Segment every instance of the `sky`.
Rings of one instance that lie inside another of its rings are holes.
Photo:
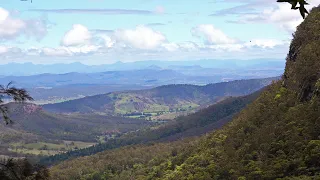
[[[285,59],[292,36],[296,28],[303,20],[298,11],[290,10],[290,4],[284,3],[276,3],[276,0],[115,0],[34,0],[30,1],[10,0],[0,0],[0,64],[31,62],[37,64],[65,63],[78,62],[85,64],[110,64],[118,61],[127,62],[149,60],[176,60],[225,59],[237,59],[242,60],[264,58],[281,60]],[[308,9],[320,4],[320,0],[311,0]]]

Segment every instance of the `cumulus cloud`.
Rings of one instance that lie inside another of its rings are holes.
[[[231,21],[234,23],[268,23],[273,24],[282,29],[290,33],[294,32],[296,28],[303,20],[299,12],[297,11],[291,10],[291,5],[287,3],[282,3],[270,4],[270,2],[264,2],[264,0],[260,0],[262,2],[250,3],[219,11],[211,15],[238,15],[239,19],[236,21]],[[314,0],[310,1],[310,5],[305,7],[309,10],[316,6],[320,5],[320,0]]]
[[[48,48],[46,47],[41,49],[41,54],[47,56],[70,56],[71,54],[69,52],[62,48]]]
[[[49,48],[48,47],[42,48],[40,49],[39,54],[46,56],[63,56],[61,57],[67,56],[84,55],[90,54],[97,51],[100,47],[99,46],[89,45],[84,45],[86,46],[72,47],[65,47]]]
[[[176,51],[181,47],[176,43],[166,43],[162,44],[162,47],[166,50],[170,52]]]
[[[252,47],[254,46],[264,48],[273,48],[279,45],[289,44],[289,41],[282,41],[275,39],[254,39],[252,40],[251,41],[251,42],[244,43],[244,46],[247,47]]]
[[[279,55],[279,51],[285,55],[287,49],[282,47],[287,47],[287,42],[274,39],[254,39],[249,42],[242,42],[230,37],[220,30],[209,24],[199,25],[191,29],[191,34],[204,39],[204,43],[196,43],[191,41],[181,42],[169,42],[164,34],[147,26],[140,25],[132,29],[102,30],[90,30],[83,25],[75,24],[71,29],[66,32],[61,41],[61,46],[57,47],[35,47],[23,50],[0,46],[0,55],[1,59],[17,59],[21,57],[32,59],[36,57],[44,59],[57,59],[70,60],[76,57],[85,59],[85,56],[96,57],[98,56],[103,59],[126,59],[129,57],[135,60],[151,59],[194,58],[204,58],[218,56],[215,58],[224,57],[233,57],[237,54],[249,54],[253,52],[256,55],[262,52],[264,56],[273,52],[272,56]]]
[[[192,52],[192,51],[194,52],[199,50],[200,46],[197,44],[193,42],[189,41],[186,42],[174,43],[175,42],[163,43],[161,46],[163,49],[169,52],[174,52],[178,51],[185,52]]]
[[[114,41],[110,36],[106,35],[100,35],[100,37],[103,41],[105,43],[103,43],[106,48],[110,48],[114,46],[116,42],[115,43],[115,39]]]
[[[14,39],[20,36],[21,35],[25,35],[27,36],[34,37],[39,40],[40,39],[47,34],[47,26],[45,21],[44,20],[36,19],[31,19],[25,20],[17,18],[11,17],[10,13],[9,11],[5,9],[0,7],[0,40],[3,40]]]
[[[95,44],[104,45],[105,48],[117,47],[118,48],[129,48],[149,50],[156,48],[166,41],[166,37],[161,33],[152,29],[152,28],[142,25],[138,26],[134,29],[128,29],[106,30],[90,30],[85,26],[78,24],[74,24],[71,30],[67,31],[61,41],[61,45],[66,47],[77,46],[90,45]]]
[[[80,24],[76,24],[74,25],[73,25],[72,29],[67,32],[66,33],[63,38],[61,42],[62,45],[65,46],[76,46],[86,44],[91,40],[92,36],[90,32],[87,27],[84,26]]]
[[[0,58],[6,60],[4,59],[9,59],[15,57],[23,57],[25,55],[20,48],[8,46],[2,45],[0,45]]]
[[[204,38],[206,44],[231,44],[236,43],[236,40],[227,36],[226,34],[219,29],[210,24],[201,24],[203,25],[199,25],[196,27],[192,28],[191,33],[195,36],[199,37]]]
[[[211,49],[216,51],[225,52],[242,52],[254,50],[258,50],[275,49],[280,46],[285,46],[289,45],[289,41],[282,41],[274,39],[254,39],[249,42],[239,43],[232,44],[228,44],[208,45],[203,47],[206,49]]]
[[[123,43],[128,46],[135,48],[142,49],[153,49],[160,46],[160,45],[166,41],[166,37],[160,32],[154,30],[148,27],[144,26],[138,26],[134,29],[119,29],[115,31],[114,36],[117,42]]]
[[[280,3],[276,5],[277,6],[267,8],[262,11],[262,13],[255,14],[251,15],[245,15],[239,20],[245,22],[272,23],[285,30],[291,33],[295,30],[295,29],[303,20],[298,12],[290,9],[290,5],[288,4],[280,4]]]

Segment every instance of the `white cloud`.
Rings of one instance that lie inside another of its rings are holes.
[[[25,22],[21,20],[17,19],[13,19],[9,17],[9,12],[6,10],[2,8],[0,8],[0,38],[12,38],[14,37],[22,31],[26,26]]]
[[[21,49],[16,47],[6,46],[0,45],[0,56],[6,55],[5,56],[16,54],[21,53]]]
[[[289,41],[282,41],[274,39],[254,39],[249,42],[232,44],[226,44],[214,45],[210,45],[204,46],[204,48],[208,48],[216,51],[225,52],[244,52],[250,50],[256,49],[257,51],[257,48],[261,50],[268,49],[272,49],[278,46],[280,46],[289,45]]]
[[[101,46],[91,45],[83,45],[85,46],[75,47],[69,47],[65,48],[67,51],[73,54],[87,54],[95,52],[97,52],[100,47]]]
[[[180,48],[178,44],[174,43],[165,43],[161,45],[163,46],[162,47],[166,50],[170,52],[176,51]]]
[[[199,50],[199,45],[195,44],[197,43],[191,42],[187,42],[175,43],[169,42],[171,43],[163,43],[161,46],[166,50],[169,52],[180,51],[185,51],[183,52],[190,51],[195,51]]]
[[[101,35],[99,36],[104,42],[104,44],[106,48],[110,48],[114,46],[116,42],[115,43],[115,39],[114,41],[110,36],[105,35]]]
[[[289,41],[282,41],[275,39],[255,39],[251,40],[251,42],[248,42],[243,45],[246,47],[251,47],[255,46],[263,48],[274,48],[276,46],[280,45],[289,44]]]
[[[2,22],[6,20],[9,16],[9,12],[6,10],[0,7],[0,22]]]
[[[290,33],[290,34],[296,30],[296,28],[303,20],[298,10],[295,11],[291,9],[291,5],[287,3],[278,3],[273,6],[269,7],[268,7],[262,10],[261,9],[262,13],[246,15],[241,16],[239,22],[246,23],[258,22],[259,23],[269,23],[274,24],[280,28]],[[320,5],[320,0],[311,0],[309,5],[305,7],[310,11],[313,7]]]
[[[279,56],[279,52],[283,53],[283,58],[288,50],[282,47],[287,46],[286,42],[273,39],[254,39],[249,42],[244,42],[238,41],[228,36],[220,30],[211,25],[200,25],[192,29],[191,32],[194,36],[202,37],[206,42],[198,44],[190,41],[184,42],[170,42],[166,39],[165,35],[148,27],[140,25],[133,29],[120,29],[113,31],[107,31],[107,33],[91,31],[86,27],[76,23],[64,36],[61,41],[61,46],[57,47],[34,47],[24,50],[23,49],[0,46],[0,58],[7,61],[12,60],[21,61],[25,59],[41,59],[41,61],[49,60],[60,61],[72,61],[81,59],[85,62],[86,56],[90,55],[91,59],[98,57],[101,59],[116,60],[114,59],[135,61],[136,60],[157,59],[188,59],[192,58],[196,59],[203,58],[229,58],[238,57],[245,54],[262,57]]]
[[[13,39],[14,39],[18,37],[23,34],[27,36],[31,36],[36,38],[37,39],[41,39],[47,32],[47,27],[46,22],[38,19],[30,19],[26,20],[10,17],[10,12],[5,9],[0,7],[0,39],[4,40]]]
[[[200,48],[199,45],[193,42],[189,42],[191,41],[187,42],[184,42],[179,44],[181,50],[188,51],[194,51],[199,49]]]
[[[231,44],[236,43],[236,40],[227,36],[226,34],[219,29],[215,28],[213,25],[209,24],[201,24],[203,25],[199,25],[191,30],[191,33],[195,36],[204,38],[205,42],[208,44]]]
[[[44,48],[40,48],[40,54],[47,56],[70,56],[81,55],[85,55],[87,54],[96,52],[100,48],[99,46],[89,45],[84,45],[86,46],[72,47],[65,47],[63,46],[55,48],[50,48],[46,47]]]
[[[61,42],[62,45],[65,46],[75,46],[87,44],[89,43],[92,37],[91,33],[90,32],[87,27],[84,26],[80,24],[77,24],[73,25],[72,29],[67,32],[66,33],[63,38]]]
[[[15,57],[23,58],[26,54],[22,52],[22,50],[20,48],[8,46],[2,45],[0,45],[0,60],[5,60],[3,61],[10,60],[12,58],[17,58]]]
[[[69,56],[72,55],[65,50],[66,49],[61,48],[42,48],[41,51],[42,54],[46,56]]]
[[[8,52],[8,48],[4,46],[0,46],[0,54],[3,54]]]
[[[115,31],[114,36],[116,40],[117,44],[119,42],[129,46],[133,48],[144,49],[153,49],[160,46],[160,45],[166,41],[166,37],[163,34],[148,27],[142,26],[138,26],[134,29],[126,29],[128,30],[119,29]]]
[[[223,52],[237,52],[242,50],[243,47],[244,49],[244,45],[242,44],[221,44],[219,45],[211,45],[205,46],[205,48],[214,49],[212,50]]]

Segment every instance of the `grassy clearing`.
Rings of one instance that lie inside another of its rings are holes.
[[[15,152],[22,154],[44,155],[52,155],[65,152],[69,150],[72,150],[85,148],[93,145],[96,143],[92,143],[77,141],[62,141],[64,142],[58,144],[42,142],[32,143],[27,144],[21,143],[14,143],[10,144],[9,149],[10,151]]]

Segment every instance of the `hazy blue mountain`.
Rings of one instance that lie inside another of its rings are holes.
[[[48,111],[60,113],[86,113],[101,112],[113,115],[116,114],[126,114],[130,112],[152,112],[168,111],[176,109],[190,109],[199,107],[209,105],[221,100],[226,97],[231,96],[240,96],[252,93],[268,85],[274,80],[280,79],[277,77],[273,78],[242,80],[205,85],[201,86],[184,84],[176,85],[167,85],[145,90],[128,91],[120,92],[114,92],[106,94],[102,94],[64,102],[60,103],[43,105],[43,108]]]
[[[74,72],[62,74],[51,74],[47,73],[43,74],[28,76],[8,76],[0,78],[0,84],[7,84],[10,80],[14,82],[20,86],[25,87],[30,87],[47,86],[51,87],[67,85],[76,84],[143,84],[151,80],[158,81],[169,81],[175,79],[183,78],[185,75],[173,70],[163,70],[143,69],[145,70],[119,71],[109,71],[98,73],[82,73]]]
[[[125,63],[119,61],[113,64],[90,66],[79,63],[42,65],[29,63],[20,64],[16,63],[12,63],[4,65],[0,65],[0,84],[6,84],[12,80],[19,87],[27,88],[33,97],[39,102],[36,103],[58,102],[93,95],[107,93],[113,91],[117,91],[143,89],[164,85],[173,84],[192,84],[199,85],[243,79],[254,79],[280,76],[283,72],[284,62],[279,60],[260,59],[254,60],[209,60],[187,61],[144,61]]]
[[[0,65],[0,75],[7,76],[15,75],[18,76],[22,76],[40,74],[47,73],[56,74],[60,74],[73,72],[88,73],[111,71],[138,70],[139,69],[151,69],[156,67],[156,69],[162,68],[170,69],[170,66],[187,66],[188,69],[190,65],[191,66],[196,66],[204,68],[232,69],[240,69],[245,70],[242,68],[249,69],[260,69],[273,68],[271,69],[279,68],[283,69],[285,64],[285,60],[265,59],[243,60],[213,60],[208,59],[204,60],[177,61],[149,60],[151,61],[141,61],[124,63],[120,61],[113,64],[93,65],[85,65],[78,62],[67,64],[48,64],[48,65],[28,63],[12,63]]]
[[[106,85],[110,84],[129,85],[152,86],[157,86],[171,84],[196,84],[200,85],[225,81],[241,79],[247,79],[271,77],[282,75],[283,71],[269,70],[250,70],[240,73],[241,70],[233,70],[219,69],[203,68],[199,67],[193,68],[189,66],[183,67],[184,66],[172,67],[175,69],[162,69],[158,66],[153,66],[149,66],[149,69],[118,71],[109,71],[94,73],[81,73],[75,72],[60,74],[49,74],[49,73],[27,76],[10,76],[0,77],[0,84],[6,84],[11,81],[21,87],[27,88],[48,87],[52,88],[52,87],[81,84],[82,85]]]

